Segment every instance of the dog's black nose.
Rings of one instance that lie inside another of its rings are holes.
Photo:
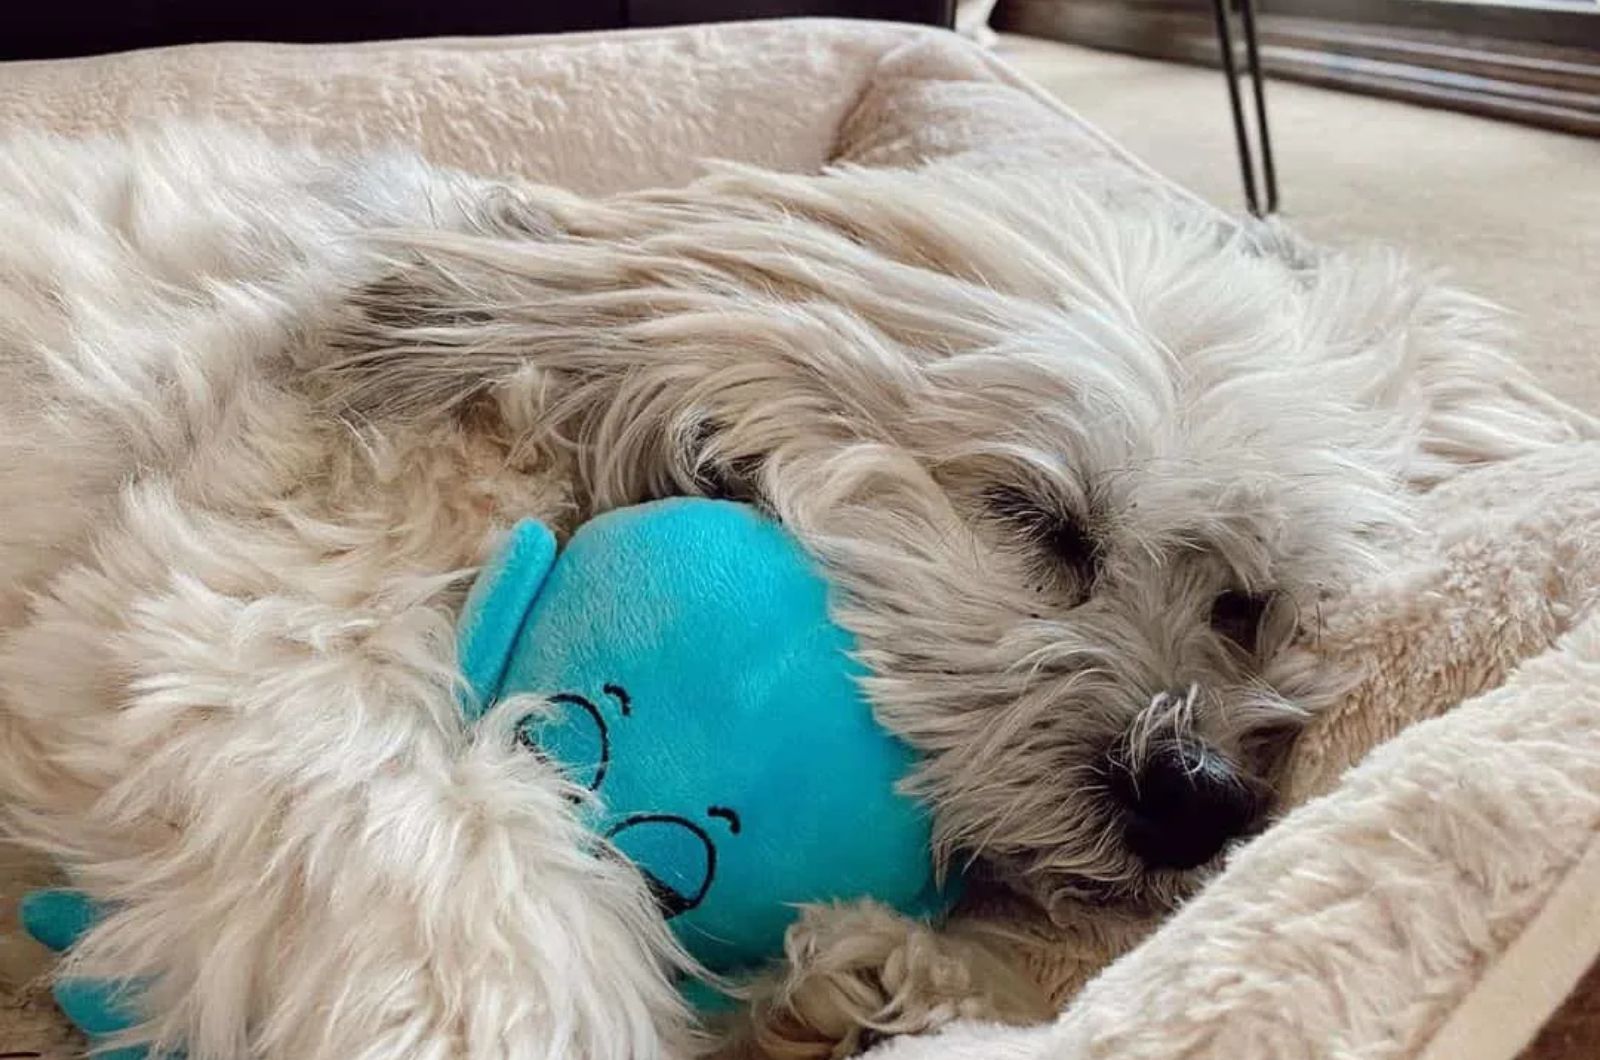
[[[1150,868],[1185,870],[1199,866],[1214,857],[1229,840],[1241,835],[1256,824],[1264,808],[1261,797],[1221,754],[1197,741],[1159,745],[1135,771],[1116,761],[1110,770],[1112,791],[1125,812],[1124,837],[1129,848]]]

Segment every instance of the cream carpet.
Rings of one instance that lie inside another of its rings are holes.
[[[1418,260],[1444,268],[1454,283],[1493,299],[1517,314],[1525,361],[1555,392],[1590,410],[1600,410],[1600,163],[1600,141],[1291,83],[1273,82],[1267,95],[1285,217],[1310,236],[1332,242],[1379,241],[1405,248]],[[1243,198],[1222,74],[1216,70],[1144,60],[1031,38],[1002,36],[998,53],[1163,173],[1230,211],[1243,211]]]

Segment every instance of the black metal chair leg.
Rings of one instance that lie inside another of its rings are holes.
[[[1266,207],[1264,212],[1258,195],[1255,162],[1246,123],[1233,42],[1231,22],[1227,7],[1229,0],[1212,0],[1221,60],[1228,88],[1231,113],[1247,207],[1252,216],[1261,217],[1275,212],[1279,202],[1278,188],[1265,105],[1264,87],[1260,62],[1253,0],[1239,0],[1247,63],[1254,99],[1257,138],[1262,154],[1261,174],[1266,194]]]
[[[1238,0],[1246,48],[1246,57],[1252,84],[1257,131],[1257,143],[1261,152],[1262,179],[1265,189],[1265,215],[1273,215],[1278,209],[1278,188],[1266,109],[1263,77],[1259,53],[1254,0]]]
[[[1260,216],[1252,153],[1246,129],[1236,67],[1231,29],[1226,5],[1229,0],[1212,0],[1213,9],[1222,65],[1228,88],[1230,107],[1247,206],[1251,215]]]

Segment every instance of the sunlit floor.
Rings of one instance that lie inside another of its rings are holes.
[[[1590,409],[1600,411],[1600,141],[1297,84],[1271,83],[1268,98],[1285,215],[1304,232],[1329,241],[1382,241],[1406,248],[1419,260],[1446,268],[1459,283],[1519,313],[1523,358],[1554,390]],[[1223,76],[1216,70],[1142,60],[1042,40],[1005,36],[997,52],[1160,171],[1231,211],[1244,209]]]

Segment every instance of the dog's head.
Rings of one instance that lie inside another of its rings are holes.
[[[860,636],[881,716],[928,755],[918,786],[937,809],[941,836],[950,851],[979,855],[1047,902],[1063,897],[1162,903],[1182,894],[1230,842],[1258,830],[1272,807],[1274,777],[1296,732],[1340,687],[1307,650],[1323,595],[1367,559],[1367,530],[1391,514],[1380,473],[1358,461],[1324,396],[1290,384],[1269,364],[1234,363],[1214,374],[1153,349],[1117,349],[1129,339],[1069,320],[1060,329],[1015,336],[1001,350],[953,356],[918,379],[917,391],[858,440],[767,466],[758,493],[807,539],[842,587],[843,618]]]
[[[1062,898],[1164,905],[1187,891],[1232,841],[1259,830],[1272,808],[1274,779],[1296,732],[1351,676],[1324,672],[1308,649],[1323,596],[1373,559],[1370,531],[1395,517],[1389,452],[1363,414],[1236,308],[1196,298],[1185,309],[1194,329],[1178,347],[1125,321],[1069,310],[1018,329],[994,347],[954,353],[907,376],[891,399],[854,390],[845,437],[827,445],[786,447],[762,459],[757,494],[805,537],[842,587],[842,618],[860,635],[880,716],[928,755],[917,787],[938,810],[939,834],[950,853],[979,856],[1049,905]]]
[[[341,364],[343,395],[378,413],[477,395],[496,409],[509,435],[569,453],[583,503],[597,509],[673,492],[729,493],[761,502],[797,532],[837,584],[839,617],[857,634],[879,716],[926,755],[915,786],[933,805],[944,853],[981,859],[1046,903],[1074,897],[1160,905],[1182,894],[1232,841],[1259,828],[1272,807],[1273,779],[1294,733],[1336,688],[1303,645],[1325,593],[1374,560],[1371,531],[1397,521],[1403,431],[1374,410],[1361,360],[1341,344],[1353,323],[1292,268],[1176,215],[1115,213],[1078,196],[973,178],[953,189],[903,174],[844,174],[819,182],[742,172],[682,193],[589,212],[565,199],[550,206],[556,238],[506,236],[428,246],[404,286],[415,321],[354,340],[363,352]]]

